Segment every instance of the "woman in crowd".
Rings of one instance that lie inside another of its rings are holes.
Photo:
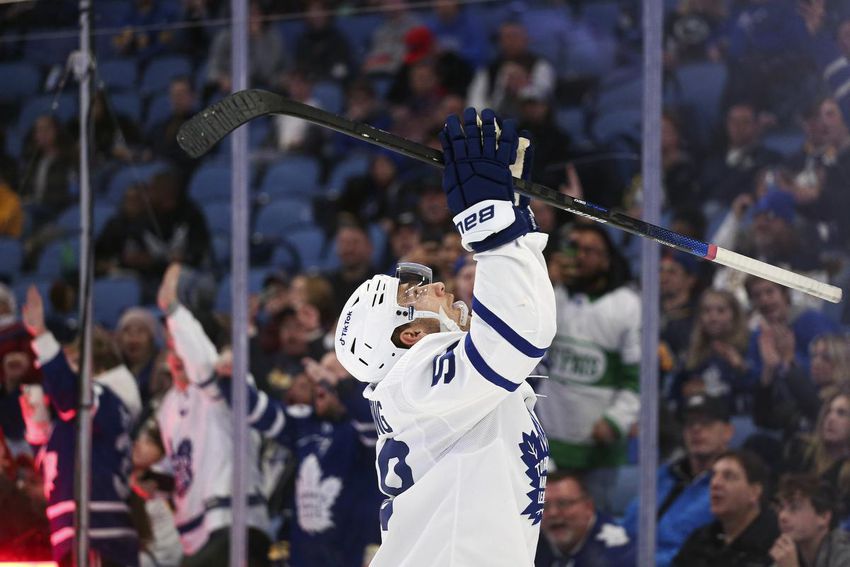
[[[123,314],[116,328],[116,341],[125,364],[136,379],[142,399],[143,406],[147,407],[151,398],[163,394],[169,385],[157,384],[154,379],[162,340],[162,327],[150,311],[138,307],[129,309]]]
[[[850,343],[843,335],[820,335],[813,340],[809,348],[811,362],[809,372],[796,363],[778,366],[774,372],[764,372],[755,393],[753,412],[754,421],[758,426],[782,431],[786,440],[801,432],[811,432],[817,419],[822,401],[850,382]]]
[[[814,432],[797,436],[788,446],[786,452],[786,470],[793,472],[810,472],[835,486],[841,499],[845,514],[850,508],[850,445],[850,388],[846,384],[834,390],[824,399]]]
[[[744,382],[746,371],[744,355],[746,351],[749,335],[743,310],[734,295],[725,290],[707,289],[700,298],[696,321],[685,360],[684,368],[674,378],[670,394],[675,405],[692,394],[702,393],[725,398],[729,403],[737,405],[747,388]]]

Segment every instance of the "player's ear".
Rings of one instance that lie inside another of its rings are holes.
[[[419,322],[414,322],[402,330],[399,335],[399,341],[407,348],[411,347],[428,334],[423,325],[417,324]]]

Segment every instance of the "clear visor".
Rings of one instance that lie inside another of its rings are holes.
[[[424,295],[427,293],[427,286],[431,284],[433,279],[433,275],[432,270],[428,267],[417,263],[407,262],[397,264],[396,276],[399,280],[399,304],[406,307],[412,305]]]

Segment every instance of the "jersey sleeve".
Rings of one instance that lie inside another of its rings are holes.
[[[71,369],[59,344],[50,332],[45,332],[34,339],[31,344],[36,355],[38,364],[42,371],[44,379],[43,385],[44,391],[60,418],[67,422],[75,416],[78,398],[78,375]]]
[[[505,245],[476,255],[478,263],[473,302],[473,315],[469,333],[454,333],[451,341],[436,352],[432,350],[403,366],[427,375],[420,379],[402,381],[406,400],[422,413],[442,416],[447,419],[476,420],[490,411],[508,394],[515,391],[525,380],[545,353],[555,334],[555,315],[554,294],[542,254],[547,236],[533,232]]]
[[[539,233],[532,233],[498,248],[475,255],[478,263],[473,295],[473,316],[469,332],[464,339],[461,346],[476,374],[491,384],[511,392],[524,381],[545,353],[556,333],[554,294],[542,252],[548,237]]]
[[[207,395],[218,396],[219,392],[215,383],[216,377],[214,372],[215,364],[218,358],[218,353],[212,341],[208,338],[201,325],[187,308],[179,304],[175,311],[168,316],[167,321],[168,330],[173,340],[175,351],[182,361],[188,380],[199,387]]]

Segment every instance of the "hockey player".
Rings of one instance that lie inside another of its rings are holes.
[[[102,332],[95,332],[92,343],[92,372],[94,376],[91,499],[89,506],[90,516],[91,564],[107,566],[137,566],[139,561],[139,542],[127,502],[129,494],[128,480],[132,465],[130,431],[141,410],[141,401],[134,377],[122,363],[110,337]],[[75,509],[74,492],[78,374],[73,361],[66,357],[53,335],[46,328],[42,298],[34,286],[30,286],[23,312],[23,321],[33,338],[32,345],[43,375],[43,395],[33,396],[33,389],[20,398],[28,428],[27,439],[41,446],[36,461],[43,475],[54,560],[61,566],[71,565]],[[57,416],[51,423],[42,420],[48,413],[38,405],[48,400]]]
[[[335,348],[340,362],[358,380],[369,383],[363,395],[370,401],[378,432],[377,463],[379,487],[388,496],[381,508],[382,543],[371,566],[532,566],[539,533],[548,460],[548,442],[533,412],[535,393],[525,380],[550,343],[555,332],[554,297],[542,253],[548,237],[538,233],[526,197],[515,201],[511,173],[527,175],[531,159],[517,158],[519,141],[513,121],[505,121],[499,133],[493,111],[484,110],[479,118],[474,109],[465,110],[462,121],[451,115],[440,135],[447,163],[442,184],[465,248],[475,251],[478,264],[471,315],[467,306],[446,292],[443,283],[431,283],[430,269],[419,265],[400,265],[396,277],[377,275],[362,284],[345,304],[335,335]]]

